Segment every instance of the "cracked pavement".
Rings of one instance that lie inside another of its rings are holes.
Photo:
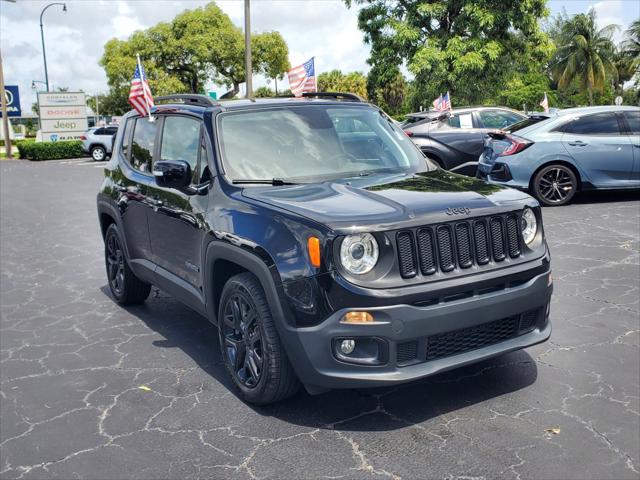
[[[123,309],[111,300],[107,287],[94,199],[102,177],[102,166],[81,160],[48,162],[2,161],[0,165],[1,218],[0,351],[0,478],[276,478],[415,479],[640,478],[640,302],[640,196],[638,192],[585,194],[572,206],[544,210],[545,227],[552,254],[555,286],[551,315],[554,329],[550,342],[400,387],[362,391],[336,391],[313,397],[301,392],[291,400],[269,407],[250,407],[239,400],[221,363],[215,326],[164,293],[156,291],[144,306]]]

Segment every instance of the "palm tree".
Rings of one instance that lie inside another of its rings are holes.
[[[567,88],[572,82],[576,81],[588,92],[589,104],[593,105],[593,90],[602,91],[607,81],[607,75],[617,76],[616,69],[613,62],[615,50],[612,35],[618,27],[614,25],[608,25],[599,30],[597,26],[595,9],[591,9],[587,14],[578,14],[563,24],[560,32],[553,72],[560,88]]]
[[[625,34],[626,39],[622,44],[623,51],[631,58],[636,62],[640,62],[640,19],[636,19],[630,26],[626,31]]]

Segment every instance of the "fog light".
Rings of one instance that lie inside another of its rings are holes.
[[[344,339],[340,344],[340,349],[343,354],[348,355],[352,353],[354,351],[355,347],[355,340],[351,339]]]
[[[370,313],[363,311],[352,311],[345,314],[342,319],[342,323],[363,323],[374,322],[374,318]]]

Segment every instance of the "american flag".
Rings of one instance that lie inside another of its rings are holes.
[[[433,101],[434,110],[442,112],[451,109],[451,105],[450,98],[448,90],[445,96],[441,95]]]
[[[128,100],[131,106],[142,116],[150,115],[150,110],[154,105],[154,100],[142,65],[138,57],[138,61],[132,81]]]
[[[301,97],[304,92],[313,92],[317,91],[314,63],[314,56],[311,59],[301,65],[294,67],[288,71],[288,78],[291,92],[297,97]]]
[[[542,107],[543,107],[545,113],[548,113],[549,111],[549,104],[547,94],[545,90],[543,100],[541,101],[539,105]]]

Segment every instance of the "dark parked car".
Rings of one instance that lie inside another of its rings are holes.
[[[444,169],[457,173],[472,176],[476,175],[478,159],[483,150],[484,144],[484,137],[487,132],[506,127],[527,118],[524,114],[510,109],[499,107],[473,107],[456,109],[449,113],[429,112],[419,112],[410,114],[401,126],[405,131],[426,155]]]
[[[312,394],[335,388],[374,387],[406,382],[545,341],[550,336],[549,308],[552,289],[550,260],[537,201],[525,193],[447,172],[428,162],[400,128],[378,108],[347,95],[317,93],[298,99],[241,100],[218,103],[204,96],[182,95],[157,98],[153,122],[132,112],[123,118],[96,202],[104,241],[108,283],[114,299],[123,304],[142,303],[154,283],[217,325],[223,361],[244,400],[264,404],[294,395],[301,382]]]

